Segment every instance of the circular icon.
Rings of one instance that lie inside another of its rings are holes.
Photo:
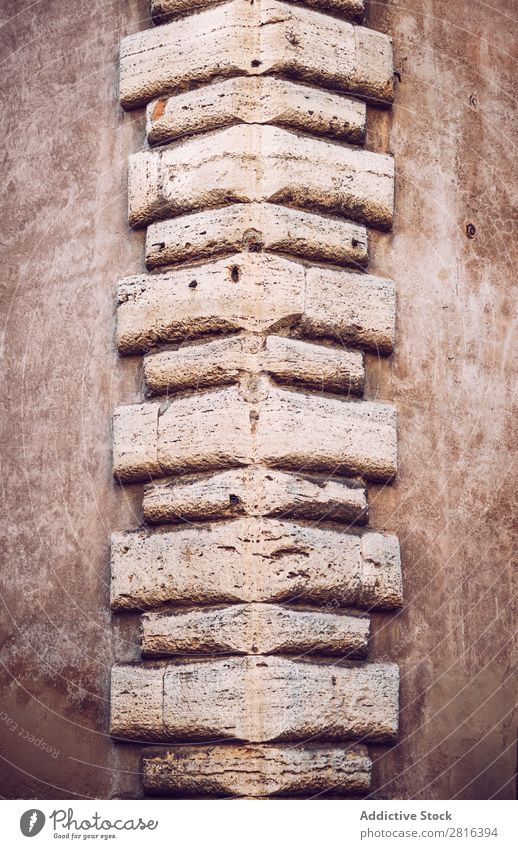
[[[42,829],[45,823],[45,816],[41,810],[35,809],[30,809],[22,814],[20,821],[20,829],[23,835],[27,837],[31,837],[37,835]]]

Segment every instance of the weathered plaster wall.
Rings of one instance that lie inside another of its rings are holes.
[[[375,750],[374,794],[382,797],[513,798],[516,755],[516,695],[511,676],[516,655],[511,555],[513,418],[511,413],[513,304],[512,198],[516,180],[512,45],[516,32],[512,0],[494,3],[412,0],[406,4],[371,2],[367,23],[394,36],[396,66],[401,76],[392,113],[370,111],[368,148],[393,152],[398,176],[394,235],[371,235],[371,271],[399,282],[398,337],[395,357],[379,362],[369,357],[367,397],[391,400],[398,404],[400,471],[395,487],[371,489],[371,525],[399,534],[404,562],[406,606],[402,614],[375,621],[371,658],[399,661],[402,674],[401,741],[395,748]],[[47,1],[38,5],[4,1],[0,17],[0,58],[4,71],[2,110],[4,149],[2,320],[2,621],[3,705],[0,717],[3,764],[0,793],[6,797],[133,796],[139,792],[137,747],[113,745],[108,735],[108,672],[113,661],[138,658],[136,626],[131,616],[110,617],[108,606],[108,543],[111,530],[134,527],[140,520],[130,487],[116,488],[111,479],[111,413],[116,404],[138,400],[140,362],[118,359],[113,343],[116,277],[143,270],[143,235],[126,227],[126,161],[142,142],[144,113],[122,114],[117,96],[119,36],[150,26],[147,0]]]

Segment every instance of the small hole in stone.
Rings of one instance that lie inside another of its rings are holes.
[[[229,497],[229,501],[231,504],[235,504],[239,503],[239,497],[234,494],[230,494]]]
[[[233,266],[231,270],[231,278],[233,282],[238,282],[240,278],[240,274],[239,267],[237,266]]]
[[[196,288],[198,284],[196,280],[192,280],[189,284],[189,288],[194,289]]]
[[[357,239],[353,238],[351,242],[353,248],[354,248],[358,247],[359,243]]]
[[[249,252],[260,252],[263,250],[263,246],[261,243],[255,242],[257,243],[251,242],[253,243],[250,243],[248,248]]]
[[[469,222],[466,226],[466,234],[468,239],[472,239],[475,237],[476,233],[476,228],[474,224]]]
[[[401,80],[401,72],[397,70],[394,71],[394,76],[400,84]]]
[[[161,242],[159,243],[153,243],[152,246],[153,248],[157,248],[160,252],[161,251],[165,249],[165,242]]]
[[[262,63],[260,60],[256,59],[255,59],[251,61],[251,67],[259,67]]]

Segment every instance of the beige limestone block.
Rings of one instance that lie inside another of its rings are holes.
[[[272,124],[357,144],[364,143],[366,128],[366,107],[363,102],[338,94],[272,77],[236,77],[171,97],[152,101],[147,107],[147,138],[150,145],[163,144],[187,136],[239,123],[252,124]]]
[[[223,254],[231,254],[241,251],[257,252],[268,251],[316,261],[328,261],[338,265],[362,267],[367,264],[367,232],[364,226],[340,219],[268,203],[242,203],[185,215],[151,224],[146,232],[146,264],[149,269],[180,262],[205,260]]]
[[[146,664],[114,666],[112,670],[111,711],[111,733],[118,736],[167,741],[226,739],[260,743],[273,741],[366,739],[378,742],[390,742],[396,738],[398,728],[399,670],[394,664],[368,664],[357,666],[295,660],[282,657],[258,656],[166,663],[162,667],[162,682],[156,682],[156,668],[149,669]],[[162,700],[162,714],[154,728],[147,698],[140,703],[140,695],[149,671],[152,678],[157,701]],[[135,668],[139,669],[141,680],[135,679]]]
[[[236,336],[196,345],[190,345],[174,350],[159,351],[146,357],[144,363],[144,372],[148,394],[155,394],[234,383],[246,375],[269,374],[282,382],[306,385],[323,391],[359,395],[363,393],[365,374],[363,356],[360,352],[319,345],[284,337],[273,336],[263,337]]]
[[[214,79],[246,75],[254,76],[272,74],[276,76],[289,77],[356,94],[377,101],[391,102],[393,95],[393,65],[391,40],[387,35],[360,27],[328,15],[272,0],[257,0],[252,4],[244,0],[235,0],[163,26],[130,35],[122,39],[120,51],[120,102],[126,109],[142,106],[154,98],[206,83]]]
[[[262,370],[282,382],[303,384],[321,391],[363,395],[365,376],[363,355],[357,351],[350,351],[272,335],[267,337],[261,366]]]
[[[261,333],[304,313],[305,269],[301,264],[266,254],[238,254],[232,257],[195,267],[154,275],[139,275],[121,280],[118,287],[117,340],[120,353],[139,353],[160,341],[179,342],[209,334],[228,333],[244,330]]]
[[[356,401],[291,391],[264,384],[264,393],[257,401],[249,402],[238,386],[173,398],[163,410],[155,402],[150,405],[158,419],[154,454],[151,433],[148,441],[138,446],[139,458],[142,453],[157,460],[161,474],[181,474],[222,469],[262,462],[270,467],[299,472],[324,472],[359,475],[375,481],[390,481],[397,472],[396,415],[393,406],[360,400]],[[136,465],[127,433],[137,433],[145,428],[150,417],[146,404],[136,404],[116,411],[116,419],[126,422],[126,429],[114,429],[116,473],[122,480],[143,480],[153,472],[150,464]]]
[[[135,405],[118,407],[114,412],[113,425],[113,475],[122,481],[155,477],[161,472],[157,454],[157,438],[158,420],[160,405],[155,403],[144,403]]]
[[[398,538],[394,535],[384,534],[372,531],[367,531],[361,536],[362,577],[365,596],[370,599],[376,595],[380,573],[386,575],[383,591],[388,599],[402,598],[401,569],[400,550]]]
[[[173,526],[171,530],[117,533],[112,536],[111,563],[112,578],[111,601],[113,609],[148,609],[165,604],[210,604],[252,602],[288,603],[385,608],[397,608],[402,601],[401,571],[397,538],[391,535],[375,534],[369,545],[377,548],[376,561],[372,560],[370,551],[364,556],[361,535],[348,533],[334,528],[314,527],[271,519],[246,518],[223,523]]]
[[[258,418],[256,424],[256,455],[268,466],[299,471],[329,471],[335,474],[348,474],[363,475],[369,480],[388,481],[395,476],[397,469],[396,409],[389,405],[363,401],[344,401],[340,399],[283,390],[272,387],[258,408]]]
[[[368,507],[365,487],[355,481],[312,475],[302,475],[257,468],[247,469],[235,469],[217,474],[200,476],[186,480],[175,478],[165,482],[149,484],[144,490],[143,513],[146,522],[154,524],[236,518],[240,516],[256,516],[289,517],[346,523],[366,524],[368,517]]]
[[[244,371],[259,370],[258,354],[252,354],[247,349],[247,343],[256,339],[259,346],[262,342],[262,337],[242,337],[233,336],[199,344],[186,345],[175,350],[160,350],[144,357],[144,373],[147,393],[151,395],[169,393],[190,389],[203,389],[208,387],[236,383]]]
[[[271,796],[306,796],[330,791],[335,794],[358,793],[366,792],[370,786],[372,765],[366,747],[360,745],[345,747],[309,743],[302,745],[234,745],[176,746],[169,750],[147,752],[143,759],[143,782],[146,793],[155,795],[222,796],[265,798]]]
[[[122,279],[118,285],[117,342],[120,354],[142,353],[160,342],[182,343],[208,335],[237,333],[244,330],[255,333],[279,332],[284,328],[294,334],[310,339],[329,338],[341,344],[357,346],[385,355],[392,351],[395,333],[395,287],[393,282],[365,274],[358,274],[330,268],[307,268],[300,263],[265,253],[244,253],[196,266],[153,275],[147,274]]]
[[[240,124],[167,146],[135,153],[129,158],[128,181],[129,224],[134,227],[144,226],[161,219],[235,203],[266,201],[292,207],[344,216],[381,229],[389,229],[392,223],[394,200],[394,164],[391,156],[297,134],[280,127]]]
[[[219,4],[223,0],[151,0],[151,13],[154,23],[162,23]],[[302,4],[318,10],[328,11],[355,21],[361,21],[364,13],[364,0],[299,0]]]
[[[391,281],[371,275],[359,275],[329,268],[310,267],[306,272],[305,309],[298,328],[301,335],[311,338],[329,337],[343,344],[353,344],[382,355],[390,354],[393,349],[395,334],[396,302],[395,284]]]
[[[126,665],[122,667],[113,667],[112,672],[111,712],[112,733],[117,734],[116,726],[120,732],[119,736],[131,738],[149,735],[152,740],[162,721],[163,704],[162,689],[164,671],[162,666],[148,663],[145,668],[145,674],[142,674],[142,668],[137,665]],[[116,668],[123,670],[122,675],[115,672]]]
[[[146,657],[157,657],[173,654],[185,655],[198,654],[300,654],[304,655],[319,654],[339,655],[343,658],[362,658],[366,657],[369,632],[369,617],[284,607],[277,605],[255,603],[214,608],[196,608],[186,611],[151,613],[142,616],[142,654]]]

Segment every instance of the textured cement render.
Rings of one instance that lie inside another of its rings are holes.
[[[370,747],[374,758],[373,795],[383,798],[514,798],[516,753],[516,582],[513,578],[513,412],[513,286],[517,255],[511,224],[517,176],[515,141],[518,123],[513,95],[516,7],[513,0],[495,0],[491,5],[465,0],[415,0],[404,2],[370,2],[365,24],[393,35],[398,79],[392,111],[369,110],[367,149],[394,154],[396,162],[396,212],[393,234],[370,234],[370,272],[398,281],[398,328],[395,356],[380,361],[368,355],[366,398],[398,405],[400,473],[396,485],[370,487],[371,526],[399,535],[404,566],[405,608],[401,614],[374,616],[371,660],[400,663],[402,680],[401,741],[394,747]],[[39,4],[3,1],[0,11],[0,60],[3,69],[2,320],[2,475],[2,707],[0,711],[1,795],[8,798],[133,797],[141,793],[139,745],[113,743],[108,736],[109,670],[113,662],[139,659],[137,617],[109,614],[108,549],[110,531],[133,528],[140,523],[139,486],[116,487],[111,478],[111,416],[114,406],[140,400],[142,359],[119,359],[113,340],[116,278],[144,271],[144,232],[132,233],[126,225],[127,157],[143,144],[145,112],[123,113],[117,103],[119,37],[151,25],[148,0],[46,0]]]

